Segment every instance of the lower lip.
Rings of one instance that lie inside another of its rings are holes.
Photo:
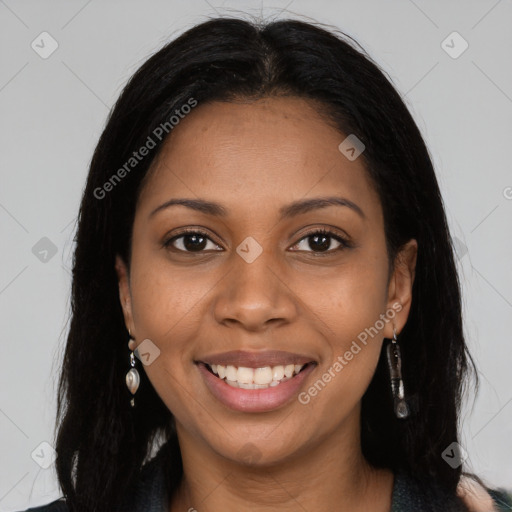
[[[234,388],[219,378],[209,371],[204,363],[197,363],[200,372],[209,390],[221,403],[230,408],[237,411],[248,412],[264,412],[276,409],[284,405],[297,395],[303,383],[316,366],[315,364],[310,364],[297,375],[284,382],[276,386],[263,389],[250,389]]]

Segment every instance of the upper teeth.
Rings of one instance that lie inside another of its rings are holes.
[[[208,365],[216,375],[234,387],[238,387],[248,389],[263,389],[272,386],[277,386],[279,383],[284,382],[296,374],[298,374],[305,365],[282,365],[270,367],[270,366],[258,368],[241,367],[237,367],[230,365]]]

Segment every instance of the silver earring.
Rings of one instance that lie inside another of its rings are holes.
[[[140,381],[140,376],[136,368],[135,369],[136,363],[133,347],[134,347],[134,340],[129,330],[130,338],[128,345],[129,349],[131,350],[130,355],[130,363],[131,369],[127,372],[126,377],[126,385],[131,394],[134,395],[139,387]],[[131,407],[135,407],[135,401],[134,396],[130,400]]]
[[[391,383],[391,387],[394,403],[394,411],[397,418],[402,419],[409,417],[410,413],[409,407],[405,398],[404,386],[401,369],[402,363],[400,348],[398,342],[395,328],[393,326],[393,339],[388,344],[386,348],[388,366],[390,374]]]

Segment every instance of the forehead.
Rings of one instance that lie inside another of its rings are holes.
[[[140,197],[140,207],[147,209],[176,197],[208,197],[244,210],[261,209],[262,203],[280,205],[302,198],[323,195],[341,195],[365,205],[364,211],[374,209],[373,214],[380,215],[380,204],[361,157],[351,161],[339,151],[338,146],[347,136],[328,123],[315,109],[315,102],[295,97],[264,98],[251,102],[216,102],[199,105],[175,126],[155,161]]]

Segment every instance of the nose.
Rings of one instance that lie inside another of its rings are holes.
[[[292,322],[297,316],[298,310],[296,297],[286,280],[286,272],[272,259],[271,255],[264,251],[257,259],[249,263],[236,253],[233,254],[233,262],[228,273],[222,280],[216,290],[217,294],[214,301],[214,315],[217,322],[229,326],[237,325],[248,331],[260,332],[266,329],[271,325],[287,324]]]

